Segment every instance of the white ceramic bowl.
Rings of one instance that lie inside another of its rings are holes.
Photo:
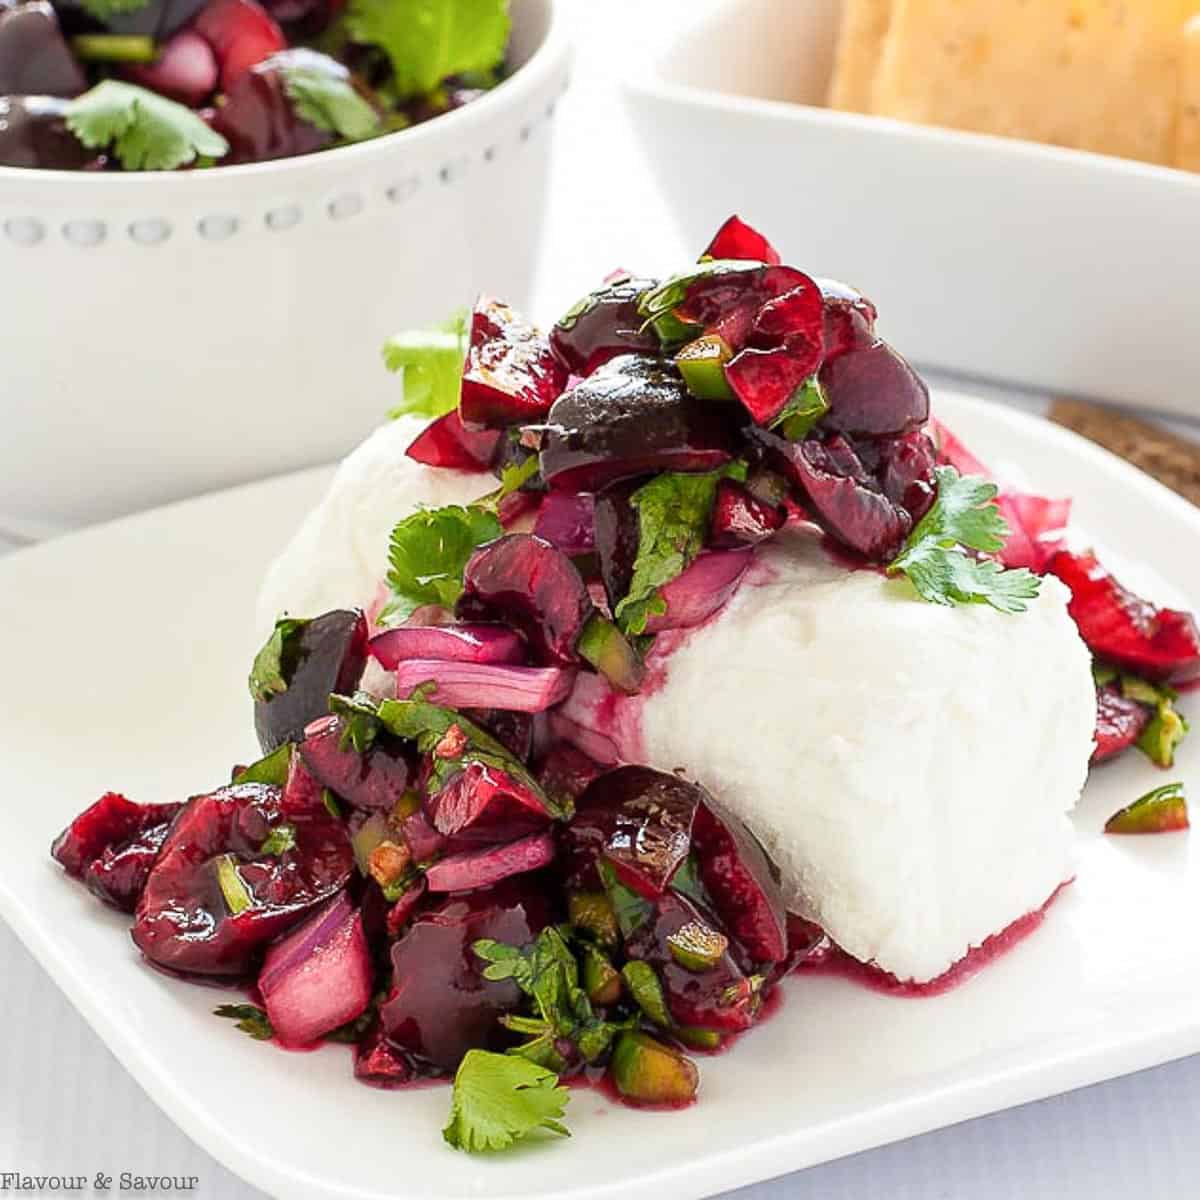
[[[465,107],[401,134],[301,158],[193,172],[106,176],[0,167],[0,528],[35,536],[212,488],[333,459],[375,427],[397,394],[397,381],[382,368],[379,348],[389,332],[435,320],[486,288],[523,305],[533,276],[548,165],[550,118],[566,82],[569,52],[551,0],[513,0],[512,75],[489,94]]]
[[[671,48],[630,75],[628,90],[638,129],[689,244],[701,249],[724,216],[735,211],[762,229],[791,261],[813,272],[847,279],[878,302],[886,335],[918,362],[975,376],[1197,416],[1200,412],[1200,175],[1087,153],[826,110],[822,105],[831,73],[841,0],[725,0],[693,7]]]

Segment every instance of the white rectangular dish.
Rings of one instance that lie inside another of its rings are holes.
[[[1200,410],[1194,383],[1200,371],[1200,306],[1195,295],[1200,273],[1200,175],[1093,154],[825,109],[841,0],[782,4],[774,0],[722,0],[682,12],[671,48],[631,69],[626,85],[640,135],[689,245],[699,253],[723,218],[735,210],[815,272],[849,280],[874,299],[886,317],[881,332],[919,363],[984,378],[1195,416]]]
[[[345,1046],[292,1055],[247,1039],[210,1013],[226,994],[177,982],[144,967],[127,935],[127,923],[62,876],[47,854],[51,837],[107,787],[147,802],[182,798],[254,753],[245,676],[253,650],[253,602],[264,563],[328,483],[326,470],[279,479],[155,511],[22,552],[0,563],[0,657],[9,686],[0,737],[0,791],[7,803],[6,835],[0,842],[0,912],[152,1098],[199,1144],[258,1187],[289,1200],[491,1197],[495,1200],[654,1200],[705,1196],[971,1117],[1200,1051],[1200,949],[1193,916],[1200,906],[1200,845],[1193,834],[1118,839],[1099,833],[1107,815],[1156,783],[1178,777],[1200,796],[1200,737],[1185,742],[1175,771],[1165,777],[1136,756],[1096,772],[1078,812],[1078,875],[1034,935],[960,989],[924,1001],[888,997],[832,976],[789,980],[781,1011],[727,1054],[703,1060],[701,1102],[679,1113],[644,1113],[613,1106],[596,1093],[576,1091],[568,1108],[571,1141],[538,1143],[490,1160],[450,1152],[439,1137],[450,1095],[442,1086],[385,1094],[355,1083]],[[1176,604],[1200,601],[1200,560],[1180,551],[1200,538],[1200,512],[1112,456],[1043,421],[945,394],[935,409],[985,461],[1019,461],[1035,488],[1076,495],[1077,519],[1120,558],[1144,563],[1148,576],[1129,580]]]

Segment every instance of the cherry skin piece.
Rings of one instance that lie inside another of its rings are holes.
[[[553,818],[538,795],[524,783],[495,765],[476,761],[465,763],[461,770],[453,774],[439,790],[426,795],[424,806],[426,815],[437,833],[453,838],[456,844],[493,844],[507,842],[544,829]]]
[[[466,620],[500,621],[523,632],[536,662],[548,666],[570,666],[579,662],[577,650],[580,635],[594,608],[586,586],[571,560],[551,544],[531,534],[509,534],[476,550],[466,564],[463,579],[464,590],[457,604],[458,616]]]
[[[928,388],[908,363],[884,342],[877,342],[869,348],[850,351],[837,357],[822,368],[820,377],[830,408],[823,420],[824,426],[850,435],[872,437],[899,436],[920,428],[929,418]]]
[[[571,840],[594,845],[626,885],[650,900],[663,895],[669,882],[691,850],[692,825],[704,794],[699,788],[673,775],[640,766],[624,766],[596,777],[581,797],[570,832]]]
[[[304,741],[299,746],[299,754],[308,769],[319,782],[355,808],[378,811],[390,811],[416,779],[417,765],[410,745],[385,733],[380,734],[365,753],[358,753],[350,747],[342,748],[345,727],[340,718],[329,716],[308,727]]]
[[[885,439],[879,444],[880,458],[876,476],[885,495],[908,512],[915,523],[927,512],[936,497],[936,478],[934,474],[936,451],[930,438],[921,431],[915,431],[898,438]]]
[[[488,469],[504,434],[491,430],[475,431],[465,429],[457,409],[433,421],[413,442],[406,451],[408,457],[433,467],[471,471],[480,471]]]
[[[724,927],[744,948],[755,963],[779,963],[787,957],[788,945],[786,913],[778,871],[762,846],[740,819],[721,807],[709,794],[705,793],[692,831],[700,877],[713,901],[714,908]]]
[[[304,740],[306,728],[311,722],[328,714],[330,694],[348,695],[353,692],[362,674],[367,659],[368,631],[364,613],[360,610],[334,610],[309,621],[293,638],[294,651],[285,680],[285,691],[255,701],[255,727],[264,755],[286,742]]]
[[[107,793],[81,814],[54,842],[50,852],[72,877],[80,879],[101,900],[123,911],[133,912],[172,821],[183,805],[176,803],[153,805],[136,805],[116,793]]]
[[[462,381],[459,412],[467,429],[498,428],[535,422],[545,417],[566,384],[568,371],[552,353],[549,340],[540,331],[493,297],[480,297],[472,316],[470,340]]]
[[[527,876],[504,881],[491,888],[450,897],[436,908],[420,914],[392,949],[393,989],[380,1011],[383,1030],[393,1045],[443,1072],[454,1072],[467,1050],[493,1043],[500,1031],[496,1018],[521,1004],[521,991],[511,979],[499,981],[483,979],[482,963],[471,948],[477,940],[489,938],[519,947],[532,941],[553,916],[536,881]]]
[[[281,788],[260,784],[235,784],[189,801],[174,823],[138,902],[132,934],[134,941],[153,964],[177,972],[243,978],[254,970],[261,949],[339,891],[350,877],[355,858],[345,826],[321,807],[314,812],[287,814],[294,844],[278,853],[263,853],[262,846],[283,821]],[[239,897],[236,907],[229,899],[231,889]]]
[[[1177,610],[1159,608],[1123,587],[1092,554],[1074,554],[1061,550],[1050,559],[1047,569],[1067,584],[1073,596],[1068,608],[1086,644],[1096,656],[1150,680],[1178,684],[1200,679],[1200,631],[1192,614]]]
[[[701,257],[716,259],[740,259],[757,261],[772,265],[779,265],[781,261],[780,255],[765,237],[735,214],[729,217],[721,226]]]
[[[550,345],[555,355],[571,374],[585,378],[605,363],[622,354],[656,352],[659,345],[657,335],[647,327],[638,309],[638,298],[656,284],[653,280],[623,275],[589,295],[584,302],[552,327],[550,334]]]
[[[877,313],[874,304],[852,287],[835,280],[817,279],[817,283],[822,293],[824,306],[824,333],[825,359],[827,363],[848,351],[868,348],[877,340],[874,332]]]
[[[772,460],[800,492],[814,520],[837,541],[869,561],[888,562],[898,552],[913,525],[910,515],[882,492],[866,475],[852,448],[839,438],[823,444],[819,439],[809,439],[799,443],[789,442],[765,430],[751,430],[753,440],[765,448]]]
[[[613,359],[559,398],[550,411],[541,454],[542,476],[551,488],[574,492],[597,492],[616,480],[662,471],[711,471],[725,464],[732,456],[737,434],[730,406],[720,406],[691,397],[675,367],[651,357],[623,355]]]
[[[1152,717],[1150,709],[1134,700],[1125,697],[1118,686],[1106,685],[1097,689],[1097,709],[1096,746],[1091,759],[1093,764],[1111,760],[1135,744]]]

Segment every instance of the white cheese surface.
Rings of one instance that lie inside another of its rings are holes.
[[[811,537],[799,532],[779,537],[761,552],[762,564],[724,610],[665,660],[665,676],[653,694],[620,702],[614,735],[625,755],[664,769],[682,768],[741,815],[776,857],[793,910],[820,923],[845,951],[907,980],[935,978],[983,940],[1039,906],[1072,874],[1070,812],[1085,782],[1096,717],[1089,655],[1066,611],[1067,589],[1050,577],[1027,613],[1009,617],[984,606],[941,607],[918,601],[904,583],[833,565]],[[410,418],[380,429],[342,464],[329,492],[267,574],[258,614],[265,629],[281,611],[308,616],[338,606],[371,604],[386,569],[390,527],[419,504],[464,503],[490,488],[490,476],[428,469],[403,456],[421,423]]]
[[[342,462],[322,502],[306,518],[295,536],[269,569],[261,588],[257,608],[257,625],[264,638],[279,615],[314,616],[334,608],[352,606],[369,607],[388,568],[388,545],[393,525],[421,505],[432,507],[467,503],[496,486],[491,475],[431,468],[406,457],[407,448],[429,421],[412,416],[399,418],[376,430]]]
[[[1072,874],[1070,811],[1085,782],[1096,722],[1089,654],[1066,611],[1067,590],[1051,577],[1026,613],[1009,617],[984,606],[941,607],[917,601],[907,586],[867,570],[848,571],[829,562],[812,538],[800,533],[780,537],[761,552],[774,580],[741,588],[726,609],[665,660],[665,680],[641,707],[642,754],[660,769],[682,768],[740,814],[766,845],[783,872],[790,908],[819,923],[843,949],[906,980],[927,981],[944,972],[971,948],[1039,906]]]

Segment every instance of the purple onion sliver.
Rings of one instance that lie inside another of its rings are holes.
[[[353,910],[346,892],[343,891],[299,927],[268,950],[257,985],[264,996],[273,991],[280,982],[309,957],[318,946],[329,939],[331,935],[353,916]]]
[[[539,668],[420,659],[412,659],[399,663],[395,672],[398,696],[406,696],[421,685],[431,681],[437,685],[429,699],[438,704],[454,708],[492,708],[531,713],[541,712],[560,702],[570,693],[574,678],[574,670],[562,668]]]
[[[440,660],[480,664],[519,664],[525,660],[525,648],[522,639],[516,632],[504,625],[479,623],[475,624],[447,626],[401,626],[376,635],[369,641],[369,653],[386,669],[394,669],[407,659]]]
[[[426,873],[426,882],[430,891],[449,892],[485,887],[510,876],[538,869],[550,863],[556,855],[556,843],[553,833],[546,831],[501,846],[458,854],[444,859],[430,866]]]
[[[752,558],[750,550],[728,550],[702,554],[676,578],[663,586],[660,593],[667,606],[666,613],[650,616],[645,630],[650,634],[678,628],[688,628],[701,624],[726,604],[736,589]]]

